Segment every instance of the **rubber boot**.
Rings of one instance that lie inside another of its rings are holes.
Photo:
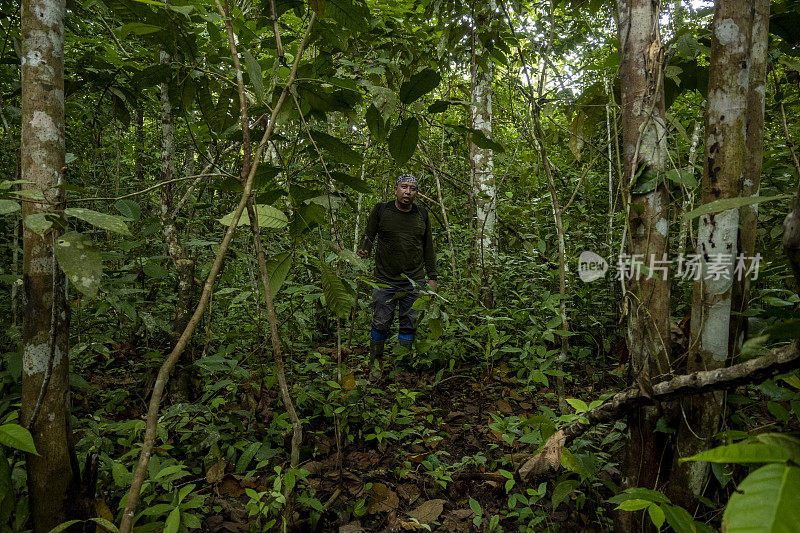
[[[369,380],[373,382],[381,381],[383,369],[383,356],[385,345],[385,341],[378,341],[370,340],[370,355],[368,368],[370,369]],[[376,366],[376,358],[378,362],[377,369]]]
[[[410,351],[413,347],[413,340],[398,340],[398,345],[403,347]]]

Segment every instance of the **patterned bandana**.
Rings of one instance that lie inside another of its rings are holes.
[[[397,178],[396,182],[396,186],[402,183],[409,183],[413,185],[418,187],[418,182],[416,178],[411,174],[402,174]]]

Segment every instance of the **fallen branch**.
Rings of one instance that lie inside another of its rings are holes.
[[[658,383],[653,386],[651,396],[644,395],[638,386],[618,393],[601,405],[583,414],[580,419],[566,425],[549,438],[538,454],[527,461],[517,472],[520,479],[527,482],[531,482],[549,475],[559,469],[562,450],[571,440],[602,423],[609,422],[620,418],[639,406],[705,392],[732,389],[742,385],[757,383],[796,368],[800,365],[800,340],[793,344],[779,348],[771,353],[730,367],[678,376],[672,379]]]
[[[147,468],[155,442],[160,402],[170,374],[193,334],[208,305],[216,278],[221,268],[229,245],[251,193],[253,180],[264,148],[274,128],[276,118],[289,91],[294,82],[298,66],[309,37],[311,28],[315,17],[312,13],[304,38],[300,46],[286,84],[271,114],[268,126],[257,149],[252,166],[243,187],[243,192],[216,256],[206,281],[198,304],[191,318],[172,351],[159,370],[153,389],[147,413],[145,435],[137,466],[127,498],[119,529],[120,533],[130,533],[133,523],[135,509],[147,472]]]

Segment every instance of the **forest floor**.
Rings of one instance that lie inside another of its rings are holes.
[[[503,367],[488,368],[478,375],[470,368],[436,375],[418,373],[390,363],[380,384],[370,384],[366,379],[365,348],[356,348],[349,360],[355,383],[377,417],[390,416],[394,423],[380,431],[364,422],[363,429],[348,429],[354,439],[341,438],[338,445],[334,429],[325,417],[317,417],[304,427],[304,440],[300,467],[308,471],[307,487],[313,488],[323,511],[317,523],[310,523],[307,509],[297,514],[301,531],[339,532],[428,530],[445,532],[478,531],[547,531],[603,531],[612,506],[597,504],[614,494],[601,483],[594,483],[586,500],[574,492],[553,506],[553,482],[529,487],[517,487],[512,474],[537,448],[536,443],[520,442],[519,437],[531,431],[524,426],[541,416],[541,408],[558,410],[554,392],[542,387],[534,393],[519,393],[527,389]],[[269,490],[271,469],[265,467],[263,476],[249,477],[234,474],[231,463],[209,480],[209,504],[222,510],[205,518],[202,530],[212,532],[252,532],[253,522],[246,507],[248,501],[247,488],[260,492]],[[608,465],[598,474],[612,483],[618,482],[616,469]],[[582,390],[579,396],[599,397],[601,390]],[[269,403],[279,406],[275,389]],[[286,438],[287,453],[291,442]]]

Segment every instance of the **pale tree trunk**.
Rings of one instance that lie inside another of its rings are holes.
[[[23,236],[23,281],[24,285],[23,358],[21,422],[30,428],[39,455],[27,455],[28,484],[34,529],[43,533],[69,518],[68,498],[73,500],[78,479],[72,467],[69,387],[68,375],[69,307],[65,296],[66,280],[54,258],[55,230],[47,231],[43,239],[25,226]],[[46,203],[23,202],[22,218],[38,213],[60,213],[64,207],[57,186],[62,176],[65,162],[64,101],[63,84],[64,0],[22,0],[22,108],[21,163],[22,179],[30,181],[25,188],[42,190]]]
[[[160,219],[163,239],[166,245],[168,254],[178,274],[177,300],[172,329],[172,342],[176,342],[185,328],[191,315],[194,290],[194,262],[186,253],[181,244],[179,232],[176,223],[177,214],[174,210],[174,194],[172,181],[175,176],[175,132],[173,112],[169,98],[169,81],[160,85],[161,120],[162,124],[161,167],[163,185],[160,190]],[[159,57],[162,64],[170,64],[170,56],[163,48]]]
[[[695,121],[690,147],[688,159],[687,171],[694,173],[695,168],[696,156],[700,137],[701,125],[699,121]],[[687,236],[693,238],[690,234],[691,224],[685,217],[681,217],[679,226],[678,245],[678,252],[679,256],[685,256]],[[693,208],[694,200],[694,189],[684,188],[684,199],[682,203],[682,213],[687,213]]]
[[[662,74],[663,54],[659,30],[659,5],[649,0],[618,2],[618,28],[621,53],[620,75],[622,83],[623,187],[627,194],[631,194],[631,204],[638,207],[629,211],[631,261],[640,261],[651,270],[638,279],[635,270],[627,296],[628,322],[627,341],[630,354],[629,377],[645,392],[651,388],[650,379],[669,371],[668,345],[669,341],[669,289],[668,272],[659,268],[666,264],[668,224],[667,215],[669,198],[662,174],[667,169],[667,154],[664,98]],[[656,488],[663,447],[655,431],[658,414],[654,407],[643,407],[630,414],[628,422],[628,437],[623,460],[623,482],[628,487]],[[641,194],[629,193],[635,186],[633,178],[643,165],[643,175],[648,172],[656,173],[662,178],[652,191]],[[641,514],[624,512],[620,514],[622,530],[633,531],[641,528]]]
[[[752,34],[750,46],[750,78],[747,98],[746,139],[746,154],[741,184],[741,196],[758,196],[763,158],[763,141],[766,71],[770,6],[769,0],[753,0],[753,11]],[[732,316],[729,337],[730,357],[736,357],[747,333],[747,318],[740,314],[746,310],[751,281],[749,276],[742,276],[742,280],[734,279],[732,289],[732,311],[739,313]],[[755,204],[739,208],[739,253],[748,258],[754,256],[759,207]],[[745,264],[749,269],[751,261],[746,260]]]
[[[706,115],[704,168],[702,184],[702,202],[706,204],[717,200],[738,197],[746,151],[746,116],[750,67],[749,48],[752,20],[752,0],[721,0],[716,3],[712,31],[708,100]],[[718,213],[701,216],[698,223],[697,252],[702,258],[703,266],[699,281],[694,282],[689,353],[687,364],[687,373],[724,367],[728,357],[729,326],[731,315],[731,289],[733,273],[733,261],[736,257],[739,210],[733,209]],[[723,396],[719,391],[681,401],[682,416],[677,439],[677,458],[692,455],[711,446],[721,420]],[[702,462],[687,462],[679,465],[676,460],[670,480],[670,492],[673,503],[689,507],[695,506],[695,496],[702,493],[707,479],[709,464]],[[717,279],[708,275],[708,263],[716,257],[730,263],[726,272]]]
[[[493,296],[491,288],[491,270],[497,251],[496,231],[497,213],[497,193],[495,185],[493,156],[491,150],[481,148],[470,142],[470,152],[473,194],[475,205],[475,235],[476,265],[481,273],[481,301],[488,306],[493,306]],[[478,3],[475,9],[475,15],[473,39],[472,89],[471,100],[471,126],[490,139],[492,130],[492,90],[493,64],[489,51],[483,45],[476,35],[484,31],[488,31],[496,6],[494,0]]]

